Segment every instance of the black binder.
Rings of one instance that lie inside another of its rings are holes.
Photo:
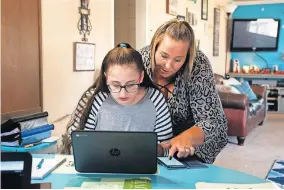
[[[48,112],[39,112],[41,113],[37,113],[24,116],[16,117],[12,118],[1,124],[1,141],[4,142],[13,142],[18,141],[20,145],[21,141],[21,131],[22,131],[20,122],[24,122],[26,121],[33,120],[46,117],[48,116]],[[5,133],[9,133],[10,131],[10,134],[2,135]]]

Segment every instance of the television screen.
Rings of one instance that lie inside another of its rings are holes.
[[[279,28],[280,24],[280,20],[278,19],[233,19],[232,35],[231,46],[231,51],[277,51],[278,47]]]

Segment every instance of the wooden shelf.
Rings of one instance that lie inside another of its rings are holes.
[[[281,74],[250,74],[234,73],[226,73],[226,75],[229,75],[231,77],[248,78],[264,78],[279,79],[284,79],[284,75],[283,74],[279,75]]]
[[[283,90],[284,88],[284,87],[279,87],[275,86],[277,87],[268,87],[267,90],[273,90],[278,89]]]
[[[278,100],[278,98],[271,97],[267,97],[267,100]]]

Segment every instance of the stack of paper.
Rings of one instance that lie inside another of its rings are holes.
[[[213,183],[200,182],[196,183],[196,189],[280,189],[278,186],[273,183],[269,182],[265,183],[253,184],[239,184],[221,183]]]
[[[134,178],[107,178],[87,177],[83,177],[79,176],[81,177],[76,177],[71,180],[70,181],[65,188],[66,189],[150,189],[152,188],[151,179],[146,177]]]
[[[50,158],[44,159],[43,164],[42,162],[41,168],[38,169],[37,167],[38,165],[42,159],[38,158],[33,158],[32,169],[32,179],[42,179],[50,173],[64,162],[66,161],[66,158],[62,157],[57,157],[53,158]]]

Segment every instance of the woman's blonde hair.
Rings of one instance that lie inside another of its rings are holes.
[[[156,31],[152,39],[151,44],[151,68],[153,73],[155,66],[155,53],[159,45],[163,39],[165,35],[169,35],[173,40],[180,41],[189,41],[189,49],[184,67],[184,75],[185,77],[189,76],[192,70],[194,59],[195,59],[196,51],[195,37],[194,32],[191,26],[185,21],[180,21],[177,19],[173,19],[161,25]]]

